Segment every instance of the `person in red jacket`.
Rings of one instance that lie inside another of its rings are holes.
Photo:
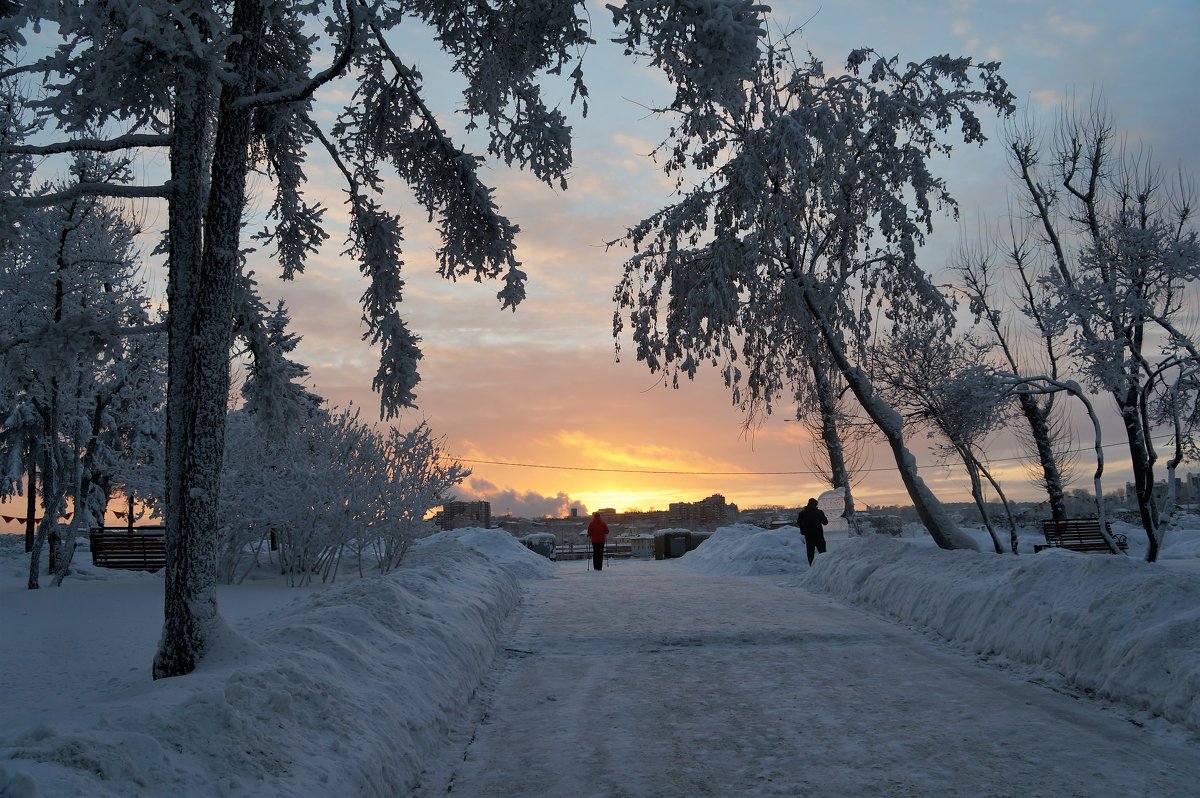
[[[591,542],[593,551],[593,564],[596,571],[602,570],[604,548],[609,531],[599,512],[595,512],[587,530],[588,537]]]

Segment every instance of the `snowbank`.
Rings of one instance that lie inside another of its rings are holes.
[[[718,529],[708,540],[682,558],[681,562],[709,573],[734,576],[797,573],[807,569],[806,545],[797,528],[790,526],[767,530],[751,525],[739,524]]]
[[[429,752],[444,741],[450,716],[463,709],[495,655],[499,630],[520,596],[517,575],[538,573],[543,560],[504,534],[514,549],[486,530],[461,530],[421,542],[394,574],[359,579],[308,593],[247,625],[230,621],[195,674],[153,683],[148,677],[149,659],[132,662],[127,654],[123,668],[137,670],[133,678],[103,680],[56,712],[40,711],[38,692],[80,689],[78,684],[55,684],[53,661],[41,670],[3,670],[9,722],[0,734],[0,794],[7,796],[251,795],[258,796],[334,795],[395,796],[411,789]],[[132,576],[105,584],[77,583],[77,590],[131,586],[156,591],[161,611],[161,577]],[[71,581],[63,588],[18,594],[29,613],[69,595]],[[103,612],[100,602],[80,607],[77,593],[73,613]],[[44,636],[54,636],[53,619],[45,618]],[[73,639],[75,657],[90,657]]]
[[[444,743],[496,655],[499,636],[520,596],[519,578],[550,578],[558,568],[501,530],[461,529],[420,540],[396,572],[328,586],[288,590],[274,578],[218,590],[227,623],[197,673],[153,683],[147,673],[162,619],[162,576],[93,569],[83,557],[63,587],[24,591],[24,561],[19,536],[0,536],[0,604],[4,611],[4,656],[0,658],[0,796],[47,796],[398,795],[410,792],[430,754]],[[972,552],[941,552],[922,540],[901,542],[881,537],[832,541],[809,571],[798,530],[726,527],[681,559],[649,566],[736,575],[797,574],[787,584],[820,591],[936,631],[975,650],[1059,671],[1071,683],[1200,729],[1200,575],[1127,558],[1054,551],[1019,558]],[[1196,548],[1196,531],[1172,536],[1166,550],[1175,564]]]
[[[533,552],[504,529],[463,528],[440,532],[417,542],[417,546],[429,545],[448,540],[455,541],[484,555],[490,560],[504,566],[520,579],[544,579],[553,577],[557,566],[544,557]]]
[[[817,560],[799,584],[932,630],[981,654],[999,656],[1055,670],[1074,686],[1142,708],[1200,731],[1200,576],[1144,563],[1132,558],[1054,550],[1018,557],[931,549],[877,537],[851,540]]]

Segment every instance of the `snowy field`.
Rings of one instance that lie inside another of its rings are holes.
[[[0,535],[0,608],[3,638],[0,681],[0,796],[388,796],[453,792],[464,795],[650,795],[674,785],[690,794],[812,794],[951,795],[955,781],[1018,796],[1020,779],[1044,787],[1024,794],[1194,795],[1200,772],[1200,530],[1171,533],[1161,562],[1053,551],[1019,558],[935,550],[923,539],[835,540],[809,571],[797,531],[730,527],[678,562],[616,562],[597,575],[580,563],[549,564],[498,530],[460,530],[423,541],[394,574],[294,590],[269,574],[219,591],[227,627],[197,673],[156,683],[148,675],[161,623],[162,577],[92,568],[86,549],[77,553],[78,571],[59,588],[25,591],[20,537]],[[807,653],[841,669],[809,689],[778,696],[763,687],[802,672]],[[805,737],[800,717],[818,700],[833,701],[819,723],[828,740]],[[608,759],[542,733],[602,737]],[[511,770],[522,755],[551,764],[555,782],[537,781],[538,767]],[[1039,735],[1060,744],[1091,740],[1092,753],[1044,751]],[[846,678],[877,659],[898,672],[888,677]],[[587,684],[603,684],[596,714],[587,714]],[[652,699],[667,686],[688,700],[666,706]],[[914,686],[900,696],[878,692],[909,675]],[[962,762],[932,748],[962,739]],[[1055,792],[1049,785],[1090,783],[1101,789]],[[588,631],[599,614],[614,624],[610,634]],[[1038,718],[1096,729],[1068,733]],[[708,745],[712,762],[698,770],[693,756]],[[563,688],[532,690],[548,678],[563,679]],[[934,670],[918,679],[917,662],[932,659]],[[1030,717],[1004,703],[1032,705]],[[943,690],[955,710],[940,709]],[[625,695],[626,709],[606,699]]]

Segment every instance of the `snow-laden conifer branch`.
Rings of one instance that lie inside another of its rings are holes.
[[[307,80],[298,82],[289,86],[273,90],[240,97],[229,105],[232,110],[256,109],[276,105],[305,101],[311,98],[320,87],[343,74],[354,55],[358,21],[358,2],[351,0],[345,6],[346,18],[343,24],[343,38],[338,44],[338,53],[329,67]],[[339,8],[342,4],[336,3]]]
[[[75,139],[43,145],[21,144],[0,144],[0,154],[18,154],[44,156],[67,153],[91,152],[98,153],[109,153],[129,149],[149,147],[170,147],[174,138],[169,134],[135,134],[131,133],[111,139],[83,138]]]
[[[533,4],[521,0],[504,0],[486,3],[433,2],[419,5],[414,12],[437,31],[439,43],[454,60],[454,70],[466,79],[463,112],[471,118],[467,130],[477,127],[476,119],[482,118],[489,137],[488,152],[510,165],[528,166],[539,180],[565,188],[565,177],[573,160],[569,128],[563,114],[546,106],[542,96],[541,75],[559,75],[592,41],[576,0],[550,0]],[[583,97],[583,116],[587,116],[587,91],[579,64],[568,74],[572,83],[571,102]]]
[[[17,197],[8,197],[5,203],[27,208],[37,208],[63,204],[88,196],[105,197],[120,199],[141,199],[152,198],[165,199],[169,197],[171,185],[169,181],[163,184],[145,186],[110,183],[99,183],[79,182],[63,190]]]
[[[310,122],[309,131],[324,147],[347,182],[348,201],[351,207],[351,226],[345,254],[354,257],[370,282],[362,296],[363,320],[367,328],[362,338],[381,347],[380,364],[371,387],[380,394],[382,415],[389,420],[397,415],[401,409],[412,406],[415,400],[415,388],[420,380],[416,365],[423,357],[419,346],[420,338],[412,333],[399,313],[404,283],[401,272],[404,264],[402,254],[403,231],[398,217],[385,211],[369,198],[362,195],[354,176],[335,145],[315,123]]]
[[[289,280],[303,271],[308,256],[317,252],[329,237],[323,226],[324,210],[320,203],[305,202],[302,189],[307,180],[303,168],[307,145],[311,140],[310,119],[297,105],[258,110],[255,115],[257,156],[266,163],[268,172],[275,180],[275,197],[266,218],[275,222],[252,236],[257,241],[276,244],[274,254],[281,266],[283,279]]]
[[[513,308],[524,298],[525,275],[515,257],[515,237],[519,228],[498,212],[491,190],[477,178],[478,158],[455,146],[425,103],[420,88],[420,75],[405,65],[390,48],[375,21],[371,22],[378,47],[365,62],[366,70],[357,98],[360,104],[345,111],[334,133],[358,160],[355,176],[373,187],[378,186],[376,167],[367,165],[382,157],[393,165],[426,209],[430,221],[437,217],[443,245],[436,252],[439,273],[450,280],[467,275],[478,281],[503,276],[505,284],[498,294],[502,307]],[[393,68],[394,76],[386,78],[381,68],[385,62]]]

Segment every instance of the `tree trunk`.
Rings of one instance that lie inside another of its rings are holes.
[[[810,368],[813,374],[821,420],[821,434],[823,443],[829,459],[831,482],[832,489],[844,488],[844,515],[851,530],[855,530],[854,515],[854,503],[851,489],[849,469],[846,464],[844,445],[838,423],[839,417],[835,392],[829,379],[825,364],[821,360],[815,349],[809,353]]]
[[[888,403],[876,395],[870,379],[849,361],[836,334],[824,317],[809,286],[801,284],[801,292],[806,305],[821,333],[835,364],[864,410],[884,436],[891,450],[903,483],[922,522],[939,548],[979,550],[974,541],[962,532],[949,517],[944,507],[919,476],[915,459],[905,445],[903,438],[903,419]]]
[[[1004,554],[1002,545],[992,523],[990,516],[987,510],[982,488],[979,465],[971,453],[960,445],[954,444],[967,470],[971,487],[971,493],[982,520],[993,544],[994,549],[996,554]]]
[[[60,586],[68,574],[75,551],[79,535],[86,532],[98,518],[103,526],[103,506],[97,507],[97,503],[93,498],[95,483],[96,454],[99,447],[99,439],[103,426],[103,418],[107,403],[100,393],[95,398],[89,438],[83,458],[75,458],[76,463],[74,513],[69,529],[69,536],[55,574],[54,586]]]
[[[1176,380],[1169,393],[1169,401],[1170,415],[1173,432],[1173,454],[1166,463],[1167,481],[1167,499],[1160,515],[1160,538],[1163,529],[1171,525],[1171,518],[1174,512],[1178,500],[1177,489],[1177,467],[1184,461],[1185,453],[1183,447],[1184,434],[1180,408],[1179,392],[1180,388],[1180,380]]]
[[[1121,416],[1126,432],[1131,458],[1131,466],[1140,518],[1148,539],[1147,562],[1155,562],[1159,552],[1155,509],[1153,505],[1153,468],[1143,435],[1143,429],[1136,405],[1121,404]]]
[[[1051,514],[1054,520],[1065,520],[1067,516],[1062,476],[1055,455],[1051,438],[1049,421],[1045,407],[1037,402],[1036,397],[1022,393],[1018,398],[1019,404],[1030,427],[1031,437],[1034,444],[1048,497]]]
[[[189,385],[186,376],[190,371],[194,344],[189,340],[194,290],[191,285],[198,275],[203,241],[203,183],[204,155],[207,149],[207,84],[199,79],[182,89],[173,111],[174,143],[171,150],[172,190],[169,223],[170,262],[168,276],[168,383],[165,452],[164,507],[166,551],[163,634],[153,668],[155,677],[188,672],[193,668],[206,641],[194,628],[197,622],[193,615],[192,598],[200,599],[201,612],[215,612],[215,597],[191,586],[202,579],[192,572],[202,570],[196,560],[196,550],[183,539],[186,534],[197,534],[184,522],[190,479],[185,470],[183,454]]]
[[[1004,507],[1010,534],[1011,553],[1015,555],[1019,554],[1019,541],[1015,521],[1010,503],[1007,498],[999,483],[983,464],[975,460],[980,472],[992,486]]]
[[[58,470],[49,462],[54,455],[54,447],[42,446],[43,463],[41,480],[42,490],[42,516],[30,555],[30,562],[27,583],[27,589],[39,589],[41,555],[44,549],[50,548],[49,560],[51,573],[57,562],[54,552],[58,536],[54,529],[60,508],[58,477]]]
[[[26,508],[27,512],[25,538],[25,553],[32,553],[36,536],[36,524],[37,466],[38,447],[36,437],[31,437],[28,443],[26,500]]]
[[[182,178],[171,217],[172,248],[169,342],[167,481],[167,561],[165,574],[164,629],[152,671],[156,679],[191,673],[207,650],[218,619],[216,588],[216,530],[229,380],[229,351],[232,337],[233,293],[239,269],[239,244],[252,116],[251,109],[233,110],[228,106],[253,88],[262,36],[263,10],[258,0],[240,0],[235,6],[231,27],[236,37],[227,54],[234,76],[241,76],[243,86],[227,83],[221,94],[209,189],[203,221],[203,242],[198,269],[190,270],[201,241],[201,220],[182,204],[200,198],[207,83],[197,79],[194,93],[178,104],[174,128],[177,139],[172,151],[172,176]],[[182,240],[175,239],[177,224]]]

